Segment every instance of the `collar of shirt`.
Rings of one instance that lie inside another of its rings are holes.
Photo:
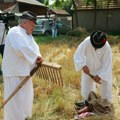
[[[26,30],[19,25],[18,28],[19,26],[20,30],[22,30],[28,37],[32,37],[32,35],[28,35],[26,32]]]

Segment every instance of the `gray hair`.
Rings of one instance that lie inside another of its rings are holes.
[[[18,20],[19,25],[20,25],[27,20],[29,19],[19,18],[19,22]]]

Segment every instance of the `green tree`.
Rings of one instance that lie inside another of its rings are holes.
[[[63,9],[65,10],[72,15],[72,11],[71,8],[72,4],[72,0],[66,0],[65,2],[64,0]]]
[[[72,4],[72,0],[55,0],[55,2],[51,5],[49,5],[50,8],[57,9],[62,9],[66,10],[69,14],[72,14],[71,8]]]
[[[49,6],[49,0],[45,0],[44,3],[46,6]]]
[[[59,10],[62,6],[62,4],[60,0],[56,0],[53,4],[55,8],[59,8]]]

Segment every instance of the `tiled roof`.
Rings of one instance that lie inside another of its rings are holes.
[[[46,7],[45,5],[41,3],[36,0],[15,0],[18,2],[30,4],[35,5]]]
[[[77,10],[88,9],[94,9],[94,4],[92,3],[87,4],[86,5],[85,0],[74,0],[77,8]],[[107,9],[107,2],[104,1],[104,2],[100,0],[95,1],[97,2],[96,9]],[[112,0],[109,4],[109,9],[111,9],[120,8],[120,0],[117,1],[119,2],[116,2]]]
[[[0,3],[0,10],[4,11],[6,9],[14,5],[16,3]]]
[[[11,12],[16,8],[17,4],[13,4],[15,5],[11,6],[4,10],[4,12]]]
[[[16,6],[15,2],[9,2],[3,3],[4,2],[0,3],[0,9],[4,11],[4,10],[9,12],[12,11],[15,6]],[[48,7],[44,5],[36,0],[16,0],[16,3],[23,3],[33,5],[40,6],[46,8]],[[11,11],[9,11],[9,10],[10,10]]]
[[[48,12],[48,14],[52,14],[63,15],[70,15],[67,11],[63,10],[54,9],[50,9]]]

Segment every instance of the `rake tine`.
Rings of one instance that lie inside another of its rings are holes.
[[[38,76],[39,76],[40,72],[39,73],[39,68],[35,75]]]
[[[50,77],[48,76],[50,76],[48,67],[46,67],[47,75],[47,80],[50,81]]]
[[[42,75],[41,68],[39,68],[38,73],[38,77],[42,78]],[[42,67],[42,66],[41,65],[41,67]]]
[[[42,67],[43,77],[44,81],[45,79],[44,67]]]
[[[50,70],[49,66],[47,70],[48,72],[48,77],[49,81],[51,81],[51,77]]]
[[[51,76],[54,84],[55,82],[56,84],[54,77],[54,73],[52,67],[51,69]]]
[[[42,74],[41,73],[41,68],[39,68],[38,72],[37,72],[39,77],[41,78]]]
[[[60,80],[63,87],[63,81],[62,76],[60,70],[58,70],[60,78]]]
[[[55,72],[56,82],[57,80],[56,84],[57,83],[60,85],[58,78],[59,80],[58,76],[57,71],[56,69]]]
[[[59,85],[61,85],[61,83],[59,77],[59,73],[60,72],[56,71],[57,76]]]
[[[45,81],[46,79],[45,67],[42,67],[43,71],[44,79]]]
[[[50,81],[53,82],[51,73],[51,69],[50,71],[51,68],[48,68],[49,72]]]
[[[56,70],[54,68],[53,71],[54,81],[57,85],[57,81],[55,73]]]
[[[42,76],[41,76],[43,80],[44,78],[43,67],[41,67],[41,72]]]
[[[51,69],[53,81],[53,83],[57,83],[55,81],[54,73],[54,71],[55,70]]]
[[[59,65],[56,65],[51,63],[43,62],[41,68],[39,68],[39,70],[36,75],[40,76],[38,77],[45,79],[43,80],[52,81],[50,82],[55,83],[63,86],[63,82],[61,74],[61,71],[59,71],[63,68]]]
[[[46,66],[45,67],[45,68],[46,80],[49,81],[48,72],[48,70]]]

